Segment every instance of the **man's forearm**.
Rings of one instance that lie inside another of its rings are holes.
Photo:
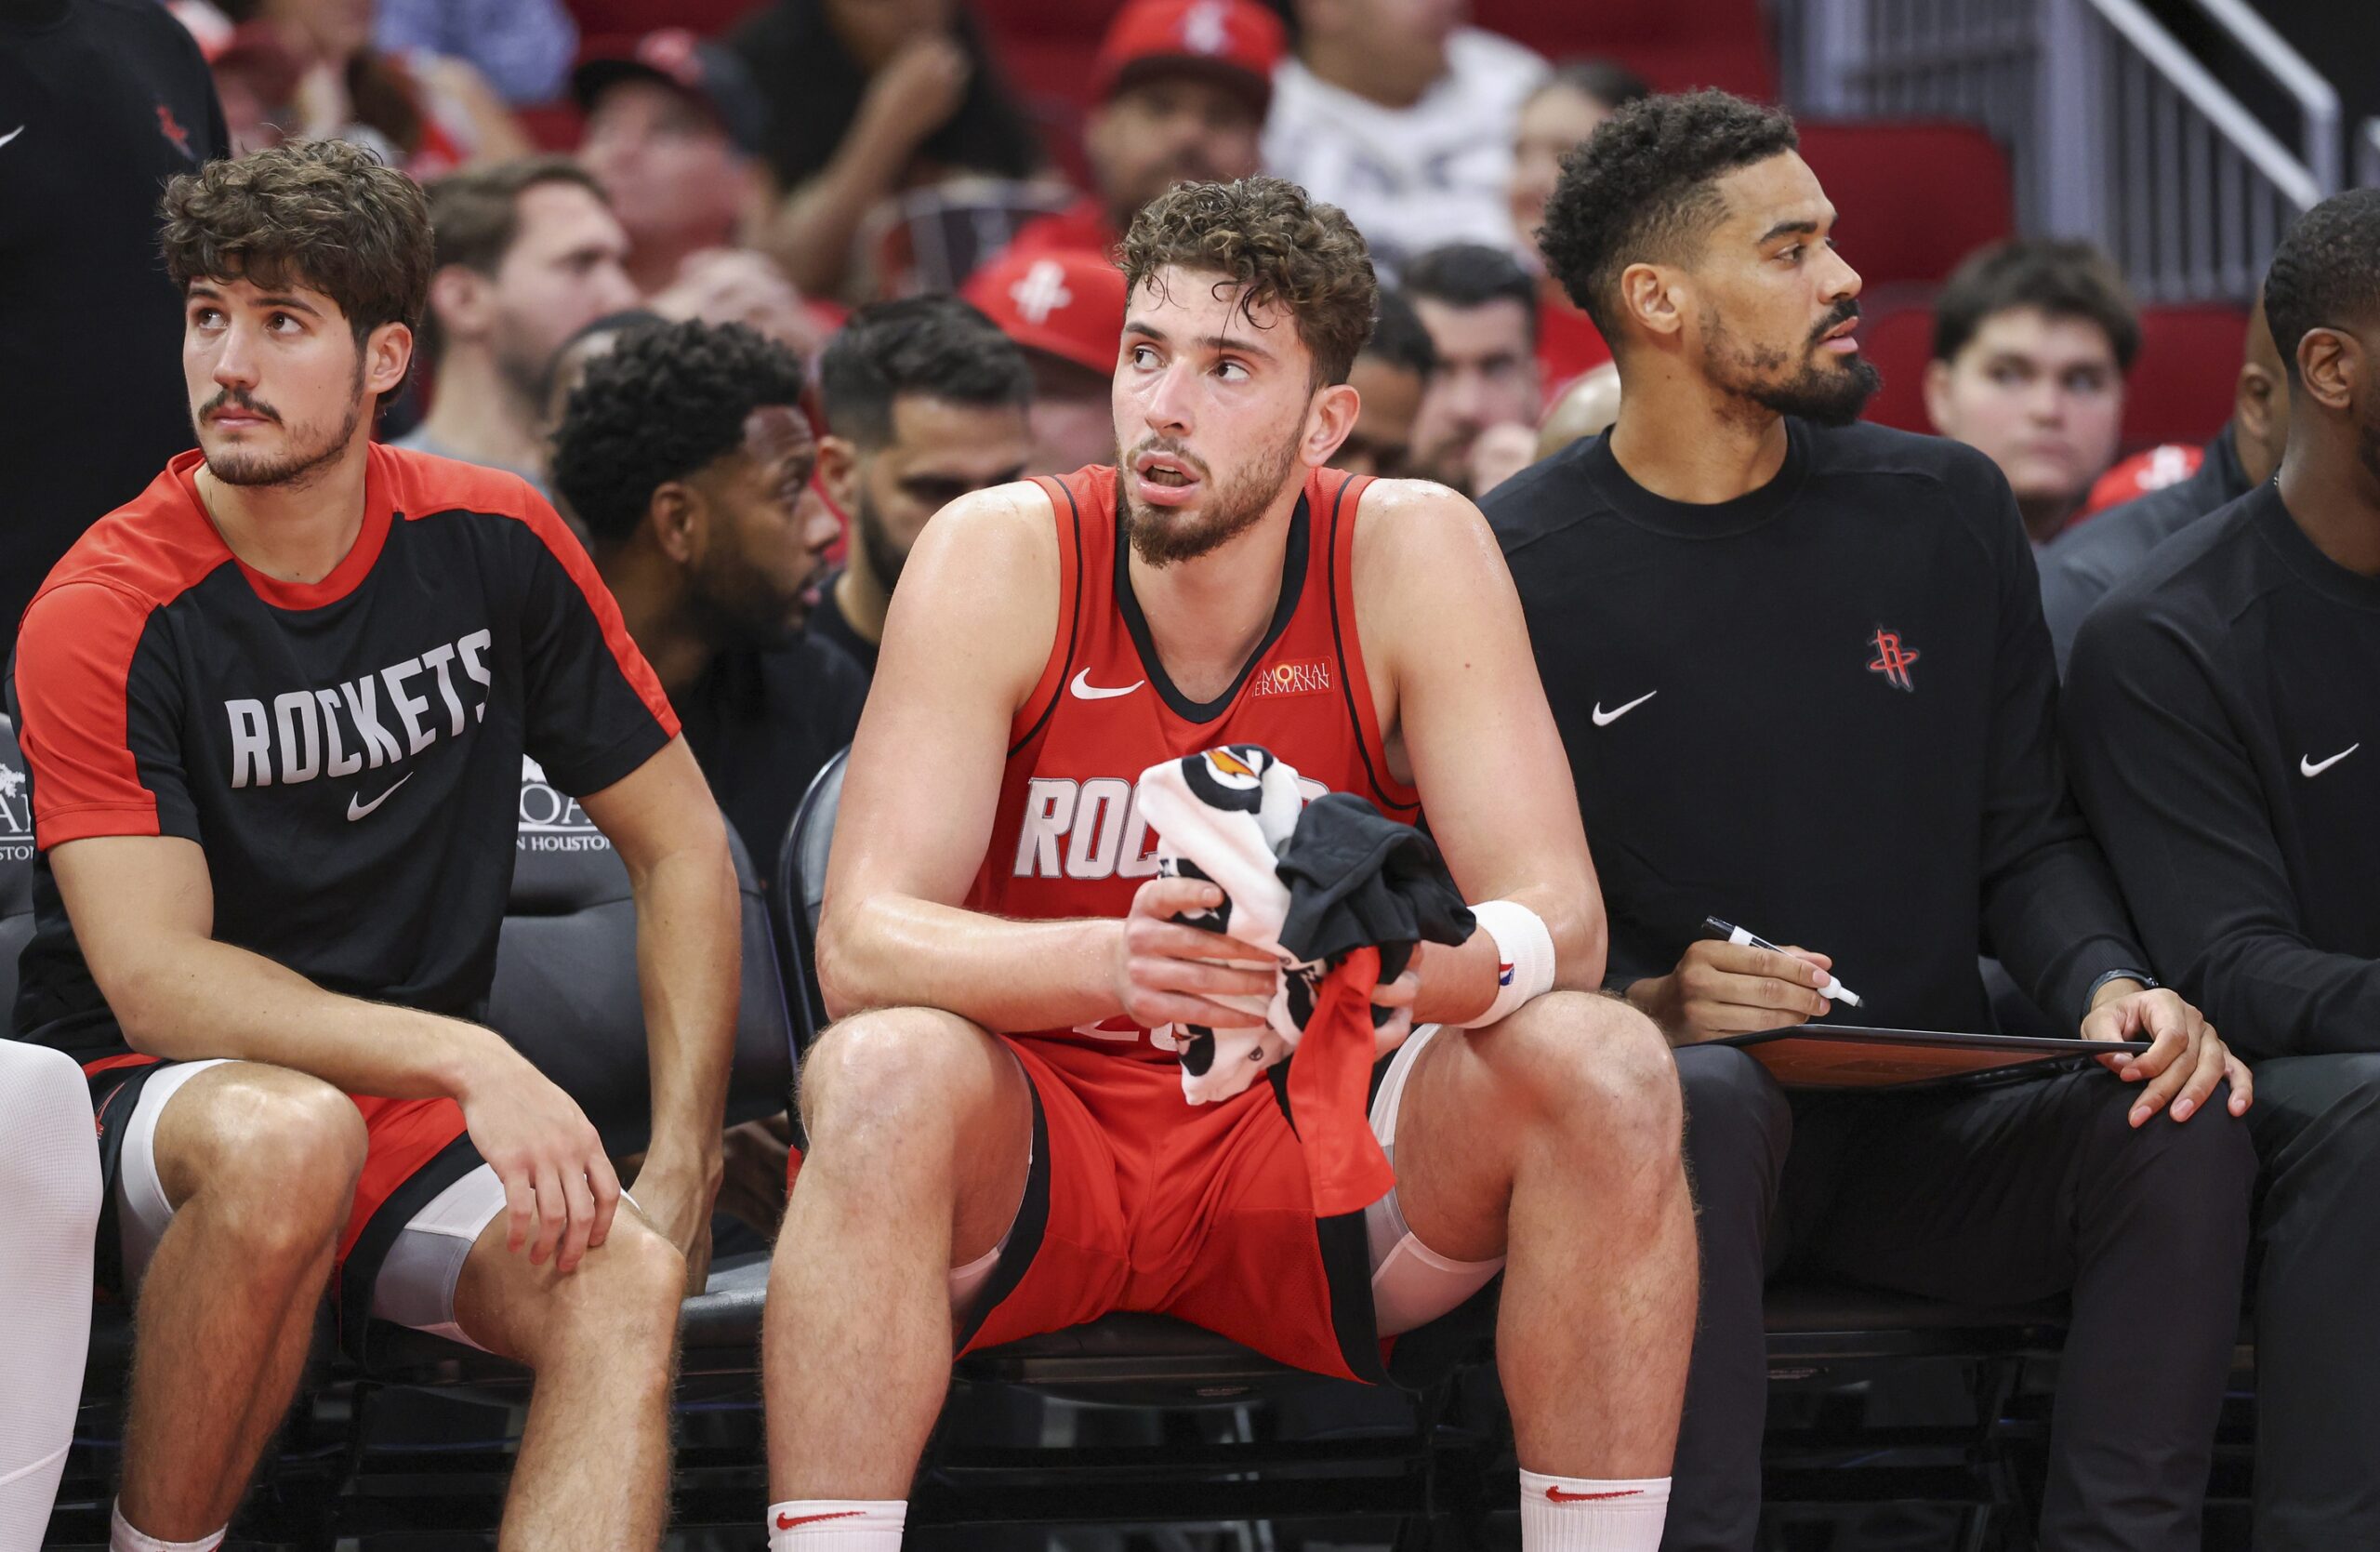
[[[722,843],[719,848],[689,850],[661,859],[632,882],[638,926],[638,958],[649,1051],[652,1099],[652,1153],[708,1161],[718,1156],[734,1043],[741,974],[741,904],[732,864]]]
[[[822,988],[829,1012],[836,1016],[870,1007],[919,1006],[941,1008],[993,1030],[1034,1030],[1097,1022],[1121,1013],[1122,1000],[1112,979],[1112,957],[1123,924],[1115,919],[1019,922],[906,896],[879,895],[825,924],[819,948]]]
[[[490,1061],[518,1058],[494,1031],[457,1019],[335,993],[268,958],[220,941],[202,939],[159,948],[137,972],[104,989],[130,1045],[143,1054],[177,1060],[232,1058],[278,1065],[320,1078],[345,1092],[393,1098],[460,1097]]]

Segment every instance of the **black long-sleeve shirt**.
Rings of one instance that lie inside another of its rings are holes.
[[[1833,956],[1836,975],[1867,1002],[1834,1014],[1843,1022],[1958,1029],[1990,1028],[1976,955],[1992,950],[2042,1008],[2079,1022],[2097,978],[2143,964],[2109,870],[2069,795],[2055,729],[2057,685],[2030,552],[2009,488],[1994,464],[1963,444],[1867,426],[1829,429],[1789,420],[1790,451],[1778,475],[1760,491],[1714,506],[1673,503],[1636,485],[1600,437],[1576,444],[1497,487],[1484,502],[1518,585],[1548,696],[1567,747],[1608,909],[1614,983],[1669,973],[1711,914]]]
[[[2347,572],[2312,546],[2269,484],[2168,540],[2134,581],[2110,595],[2084,622],[2071,658],[2063,723],[2082,799],[2122,882],[2159,974],[2204,1009],[2232,1045],[2254,1056],[2380,1050],[2380,580]]]

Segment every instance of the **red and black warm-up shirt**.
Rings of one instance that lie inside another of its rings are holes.
[[[543,499],[517,476],[375,444],[369,451],[364,525],[349,555],[320,583],[282,582],[249,568],[229,550],[197,497],[198,451],[179,455],[140,496],[91,528],[50,575],[22,621],[9,690],[30,773],[36,836],[35,932],[23,955],[16,1029],[86,1062],[126,1050],[79,951],[48,866],[49,849],[84,837],[165,835],[202,846],[213,882],[215,938],[266,955],[330,990],[470,1018],[485,1004],[513,866],[522,758],[535,758],[550,784],[576,797],[628,776],[678,734],[677,718],[583,549]]]

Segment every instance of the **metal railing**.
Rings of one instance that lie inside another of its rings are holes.
[[[2143,301],[2241,298],[2252,294],[2280,237],[2297,214],[2341,186],[2342,159],[2338,94],[2241,0],[2191,0],[2216,25],[2241,60],[2268,79],[2297,113],[2296,146],[2284,143],[2135,0],[1779,0],[1789,100],[1811,114],[1959,117],[1983,124],[2010,152],[2022,231],[2092,238],[2110,250]]]

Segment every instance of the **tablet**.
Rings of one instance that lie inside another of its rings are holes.
[[[1712,1042],[1744,1048],[1784,1087],[1808,1089],[1892,1088],[1932,1082],[2034,1064],[2072,1062],[2111,1054],[2146,1052],[2147,1041],[2095,1041],[2079,1039],[1806,1025],[1727,1037]]]

